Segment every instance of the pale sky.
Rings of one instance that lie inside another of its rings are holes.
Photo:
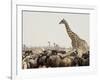
[[[77,14],[61,13],[39,12],[33,12],[35,11],[31,12],[25,11],[23,13],[23,44],[25,44],[27,46],[46,46],[48,45],[48,41],[52,42],[51,43],[52,46],[54,42],[55,43],[62,47],[67,47],[65,48],[71,47],[71,41],[66,32],[65,26],[63,24],[59,24],[59,23],[63,18],[69,23],[70,27],[72,30],[73,31],[78,35],[79,35],[79,37],[87,41],[89,45],[89,15],[87,14]]]

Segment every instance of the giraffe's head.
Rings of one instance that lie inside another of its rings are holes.
[[[58,23],[60,24],[64,24],[66,22],[64,18]]]

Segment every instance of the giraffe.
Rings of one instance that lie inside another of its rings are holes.
[[[72,50],[73,52],[76,51],[78,52],[78,56],[81,57],[83,57],[81,56],[89,51],[89,47],[86,41],[82,39],[75,33],[70,29],[68,22],[64,19],[63,19],[58,23],[60,24],[64,24],[66,29],[66,33],[67,32],[69,37],[71,40],[72,47],[73,49]]]

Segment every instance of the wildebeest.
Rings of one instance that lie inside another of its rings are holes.
[[[83,57],[78,57],[77,53],[78,55],[78,52],[76,51],[71,53],[63,51],[65,52],[60,51],[62,52],[60,52],[56,50],[45,50],[40,53],[36,54],[31,51],[26,51],[24,56],[23,54],[22,63],[22,68],[25,69],[35,68],[46,67],[62,67],[77,66],[88,66],[89,64],[89,51],[86,53],[81,56]]]
[[[47,67],[59,67],[61,59],[59,55],[50,55],[52,56],[48,56],[46,62]]]
[[[29,63],[29,68],[38,68],[37,61],[37,59],[33,60],[34,59],[30,59],[28,63]]]
[[[37,60],[37,63],[39,67],[45,66],[46,64],[46,56],[44,55],[40,55]]]
[[[28,68],[26,69],[33,68],[37,68],[38,67],[37,62],[37,57],[35,58],[32,57],[34,56],[27,56],[23,59],[22,63],[22,67],[23,69]]]

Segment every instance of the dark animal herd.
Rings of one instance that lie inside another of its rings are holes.
[[[80,66],[89,66],[89,50],[87,53],[83,54],[81,58],[79,57],[78,57],[77,53],[78,55],[77,51],[74,52],[68,55],[66,51],[62,51],[52,50],[48,50],[42,51],[42,52],[37,54],[32,52],[32,50],[27,50],[27,52],[26,50],[22,56],[22,68],[25,69],[37,68],[41,68],[46,67],[44,68],[55,67],[70,67],[75,66],[73,67]]]

